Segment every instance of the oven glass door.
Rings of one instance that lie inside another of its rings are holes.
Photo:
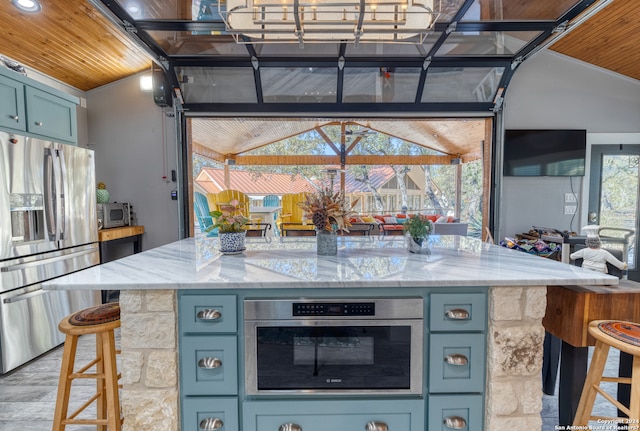
[[[416,344],[421,344],[421,326],[410,322],[385,325],[378,322],[367,324],[360,322],[346,322],[330,324],[326,321],[305,322],[304,326],[293,324],[289,326],[255,326],[256,393],[279,391],[350,392],[396,391],[411,394],[417,385],[411,383],[422,363]]]

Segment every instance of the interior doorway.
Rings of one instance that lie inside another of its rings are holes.
[[[588,223],[600,225],[601,229],[612,228],[601,233],[604,235],[621,237],[628,236],[628,244],[606,244],[607,248],[618,248],[624,251],[624,260],[629,264],[628,275],[629,280],[640,281],[640,271],[638,263],[638,244],[635,234],[639,227],[639,220],[640,182],[639,178],[640,162],[640,145],[593,145],[591,152],[591,174],[589,188]]]

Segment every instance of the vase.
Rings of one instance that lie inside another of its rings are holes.
[[[108,190],[106,189],[97,189],[96,192],[96,199],[98,204],[108,203],[110,195]]]
[[[407,247],[409,252],[419,254],[429,254],[430,252],[426,246],[427,242],[426,238],[414,238],[408,235],[406,236],[407,242]]]
[[[235,232],[219,233],[220,248],[220,252],[224,254],[234,254],[243,252],[246,248],[245,249],[245,244],[246,230],[241,232]]]
[[[320,230],[316,232],[317,244],[317,255],[326,256],[337,256],[337,234],[334,232],[329,232],[325,230]]]

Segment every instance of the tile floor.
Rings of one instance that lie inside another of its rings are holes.
[[[59,347],[12,372],[0,377],[0,431],[45,431],[51,429],[57,391],[58,379],[63,347]],[[557,396],[544,396],[542,413],[543,425],[541,431],[554,431],[557,424],[558,411]],[[88,335],[80,338],[76,364],[83,364],[92,359],[95,346],[95,336]],[[76,383],[71,395],[71,400],[85,400],[94,394],[94,380],[81,380]],[[596,407],[600,415],[609,416],[615,413],[615,409],[598,396]],[[618,355],[612,349],[606,369],[613,375],[617,372]],[[84,431],[95,430],[95,426],[70,426],[68,431]],[[75,410],[81,401],[70,402],[70,411]],[[95,409],[88,408],[86,415],[95,415]],[[612,394],[615,397],[615,390],[611,390]],[[115,335],[119,339],[119,330]]]
[[[63,348],[60,346],[17,369],[0,377],[0,431],[47,431],[51,430],[55,406]],[[70,398],[69,413],[73,412],[83,403],[95,394],[95,379],[77,379],[72,386],[72,390]],[[76,360],[76,368],[89,362],[95,357],[95,335],[86,335],[79,338]],[[96,431],[96,425],[75,425],[66,427],[70,431]],[[95,418],[95,402],[83,412],[80,417],[87,418]],[[116,329],[116,342],[119,342],[119,329]]]

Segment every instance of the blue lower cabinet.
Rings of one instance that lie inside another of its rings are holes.
[[[428,400],[428,419],[427,427],[428,431],[484,431],[483,404],[483,400],[482,395],[431,395]]]
[[[183,399],[182,412],[182,427],[181,431],[202,431],[207,430],[230,431],[239,431],[238,401],[237,398],[195,397],[187,397]]]
[[[236,395],[238,391],[238,368],[237,339],[235,335],[225,336],[219,335],[199,336],[184,336],[181,343],[181,355],[180,364],[181,368],[182,394],[187,395]]]
[[[300,401],[251,401],[243,403],[243,431],[278,431],[284,429],[306,431],[324,431],[331,430],[342,431],[361,430],[380,431],[384,430],[393,431],[424,431],[424,400],[399,400],[353,400],[331,401],[316,400]]]
[[[485,348],[485,334],[431,334],[429,346],[429,393],[480,393],[484,391],[485,381],[485,363],[486,359]]]

